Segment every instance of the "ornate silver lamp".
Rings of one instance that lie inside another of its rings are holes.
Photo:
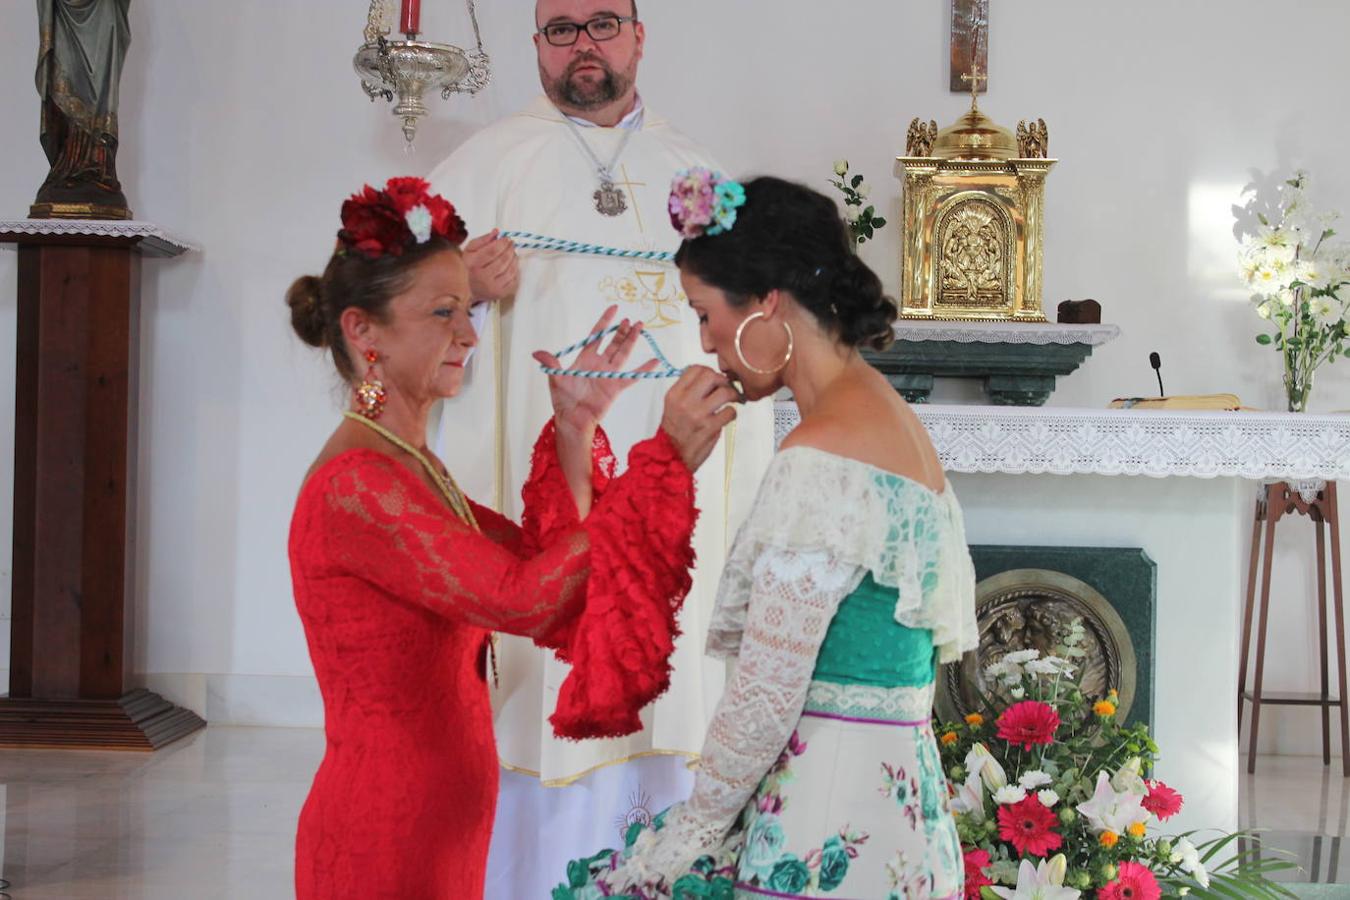
[[[365,41],[352,60],[363,89],[372,102],[381,97],[395,103],[393,115],[402,119],[402,129],[409,146],[414,141],[419,117],[429,112],[422,98],[425,90],[440,88],[443,100],[455,93],[475,94],[490,82],[490,59],[483,49],[474,0],[466,0],[476,42],[476,51],[467,52],[455,46],[418,40],[418,2],[404,0],[400,26],[406,40],[388,40],[392,28],[388,21],[391,10],[390,0],[372,0],[364,33]]]

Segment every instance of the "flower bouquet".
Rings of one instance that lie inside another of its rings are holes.
[[[1294,896],[1265,876],[1292,867],[1292,863],[1268,855],[1250,834],[1227,834],[1202,842],[1194,832],[1171,836],[1158,835],[1156,827],[1182,809],[1183,796],[1150,776],[1159,749],[1143,724],[1125,726],[1118,721],[1118,698],[1114,692],[1096,698],[1086,695],[1075,677],[1086,633],[1080,620],[1067,627],[1055,656],[1028,649],[1007,654],[985,669],[987,692],[979,697],[984,713],[972,713],[959,723],[938,725],[937,732],[944,769],[954,786],[952,803],[965,859],[967,900],[1070,900],[1094,897],[1104,900],[1153,900],[1165,896],[1269,898]]]
[[[1272,346],[1283,355],[1285,386],[1289,411],[1305,411],[1316,369],[1343,356],[1350,358],[1350,254],[1350,245],[1332,242],[1339,213],[1317,211],[1307,199],[1308,174],[1300,171],[1281,185],[1273,202],[1280,215],[1275,222],[1258,210],[1259,231],[1244,236],[1239,258],[1242,276],[1252,293],[1257,315],[1271,323],[1273,331],[1256,336],[1258,344]],[[1255,211],[1261,202],[1252,186],[1243,195],[1249,197],[1244,213]]]

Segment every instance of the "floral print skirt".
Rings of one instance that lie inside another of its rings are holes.
[[[675,883],[672,897],[723,900],[825,897],[852,900],[937,900],[962,896],[964,867],[957,830],[948,807],[948,790],[930,723],[932,687],[892,689],[834,684],[814,681],[797,729],[718,852],[700,859],[691,872]],[[579,900],[590,895],[577,878],[569,895]],[[600,858],[578,862],[609,868]],[[628,834],[630,847],[639,832],[636,827]]]

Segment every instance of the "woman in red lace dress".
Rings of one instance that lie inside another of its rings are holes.
[[[299,898],[480,898],[499,778],[486,676],[493,630],[530,636],[573,664],[551,722],[561,736],[625,735],[639,727],[638,710],[666,688],[678,608],[688,588],[694,508],[692,476],[732,417],[733,392],[717,372],[690,370],[669,393],[661,432],[635,447],[620,477],[598,423],[625,381],[560,377],[552,381],[555,417],[538,440],[520,528],[464,497],[424,442],[431,405],[458,392],[476,336],[469,318],[470,286],[459,246],[466,234],[452,207],[418,179],[392,179],[382,192],[368,187],[344,204],[337,248],[322,277],[299,278],[288,294],[293,327],[306,343],[330,349],[339,374],[353,386],[353,404],[307,474],[293,516],[289,547],[295,594],[325,705],[326,752],[299,820],[295,885]],[[625,363],[640,330],[623,322],[611,342],[591,344],[577,364],[584,369],[619,370]],[[490,422],[463,422],[465,430],[493,427]]]

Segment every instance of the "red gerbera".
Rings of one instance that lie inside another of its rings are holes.
[[[1148,789],[1148,794],[1142,801],[1142,806],[1161,821],[1165,820],[1178,813],[1183,805],[1183,798],[1178,792],[1159,781],[1146,782]]]
[[[1020,745],[1029,750],[1035,745],[1045,745],[1053,742],[1054,734],[1060,723],[1060,716],[1050,705],[1036,701],[1022,701],[1008,708],[999,719],[997,736],[1015,746]]]
[[[1020,855],[1047,856],[1062,845],[1062,836],[1053,830],[1058,821],[1056,814],[1046,807],[1034,793],[1016,804],[1000,806],[998,810],[999,835],[1001,839],[1013,845]]]
[[[963,849],[965,874],[965,900],[981,900],[981,888],[993,884],[983,870],[991,864],[989,853],[982,849]]]
[[[1153,873],[1146,867],[1140,864],[1126,861],[1119,864],[1118,879],[1098,890],[1097,897],[1101,900],[1159,900],[1162,892]]]
[[[467,230],[464,222],[458,215],[454,206],[439,195],[432,195],[426,199],[425,204],[431,215],[433,232],[443,237],[450,242],[457,245],[462,244],[467,238]]]

